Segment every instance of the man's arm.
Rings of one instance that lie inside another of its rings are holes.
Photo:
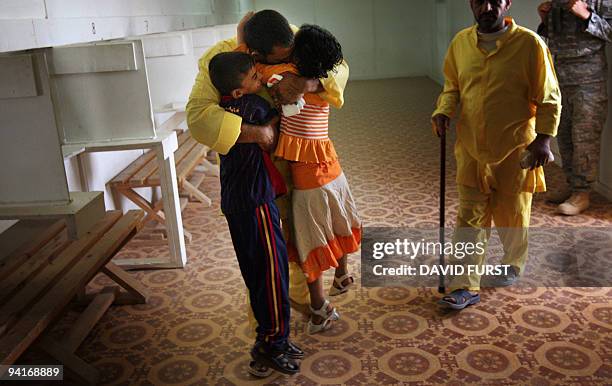
[[[455,111],[460,99],[458,75],[452,41],[445,58],[443,71],[445,79],[444,88],[437,101],[437,106],[435,110],[432,114],[432,125],[434,132],[438,136],[449,129],[450,119],[455,115]]]
[[[322,91],[318,91],[319,94],[323,99],[336,108],[341,108],[344,103],[344,91],[350,74],[348,63],[343,60],[334,70],[329,72],[327,77],[314,82],[315,92],[322,89]],[[311,90],[314,84],[310,84]],[[313,92],[312,90],[307,92]]]
[[[236,45],[235,39],[230,39],[218,43],[206,52],[199,61],[199,71],[186,108],[187,122],[193,138],[222,154],[226,154],[236,141],[240,134],[242,119],[237,115],[227,112],[219,106],[220,94],[211,82],[208,70],[208,65],[213,56],[219,53],[232,51]]]
[[[595,37],[608,42],[612,42],[612,28],[606,19],[610,19],[612,17],[612,13],[610,10],[610,1],[603,1],[601,9],[602,14],[600,15],[583,0],[568,0],[567,9],[578,18],[585,21],[585,31]]]
[[[537,134],[536,139],[526,147],[532,154],[532,162],[530,166],[531,169],[541,166],[552,160],[552,153],[550,149],[550,144],[552,137],[556,136],[561,114],[561,95],[553,64],[552,58],[546,45],[541,39],[537,39],[536,53],[533,56],[534,61],[532,66],[534,76],[532,80],[532,102],[536,107],[536,115],[535,130]]]
[[[318,93],[320,97],[333,106],[340,109],[344,103],[344,91],[349,75],[349,68],[347,63],[344,61],[333,70],[329,72],[327,78],[317,79],[312,79],[296,76],[286,76],[271,89],[271,94],[277,104],[288,104],[295,103],[304,93]]]
[[[236,47],[236,39],[230,39],[218,43],[203,55],[199,62],[199,71],[186,108],[188,126],[193,138],[222,154],[227,154],[231,148],[240,138],[243,132],[249,142],[257,143],[263,147],[270,147],[276,142],[276,136],[267,125],[260,126],[243,124],[240,116],[227,112],[219,106],[220,95],[211,82],[208,70],[208,65],[213,56],[221,52],[233,51]]]
[[[289,104],[297,102],[303,93],[318,93],[321,98],[336,108],[341,108],[344,103],[344,92],[349,76],[349,66],[344,59],[335,69],[329,72],[327,78],[319,79],[311,79],[300,77],[287,78],[277,84],[275,93],[279,94],[275,103],[280,104]],[[291,24],[291,28],[295,34],[300,29],[296,26]]]
[[[241,131],[235,143],[252,143],[259,144],[262,149],[269,151],[275,147],[278,135],[278,127],[280,120],[277,112],[269,104],[267,100],[255,94],[248,94],[240,98],[225,102],[220,104],[225,108],[236,113],[242,117]]]
[[[535,52],[532,57],[532,61],[531,99],[536,108],[536,125],[535,130],[537,134],[543,134],[551,136],[556,136],[561,114],[561,94],[551,55],[545,43],[542,39],[537,38]]]
[[[537,29],[537,33],[544,38],[548,38],[548,30],[547,21],[548,15],[552,8],[552,1],[545,1],[538,6],[537,10],[540,17],[541,21]]]
[[[243,123],[241,127],[241,132],[237,139],[236,143],[257,143],[265,151],[271,151],[275,149],[278,138],[278,127],[280,120],[279,116],[275,116],[270,121],[263,125],[254,125]]]
[[[604,0],[599,14],[596,11],[589,8],[590,16],[587,23],[586,32],[598,38],[607,42],[612,42],[612,27],[610,24],[612,21],[612,1],[608,0]]]
[[[252,18],[255,13],[256,12],[250,11],[243,16],[243,17],[240,21],[237,26],[237,44],[240,45],[245,44],[244,31],[245,26],[248,21]]]

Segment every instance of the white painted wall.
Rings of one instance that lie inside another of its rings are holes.
[[[241,15],[252,8],[252,0],[71,0],[0,0],[0,52],[12,51],[120,38],[147,34],[191,29],[222,24],[236,23]]]
[[[334,33],[342,45],[344,54],[349,65],[351,79],[374,79],[394,77],[421,76],[428,74],[431,65],[430,54],[432,38],[430,24],[432,17],[432,10],[428,1],[415,0],[254,0],[255,10],[274,9],[280,12],[293,24],[298,26],[304,23],[318,24]]]

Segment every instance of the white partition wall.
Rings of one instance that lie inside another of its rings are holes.
[[[27,53],[6,54],[0,57],[0,158],[1,163],[0,178],[3,187],[0,191],[0,205],[11,206],[49,203],[66,204],[70,199],[62,150],[78,152],[81,144],[148,139],[155,138],[156,134],[153,119],[144,54],[141,41],[110,42],[45,49]],[[96,180],[94,176],[84,176],[84,181]],[[75,170],[69,170],[67,175],[75,175]],[[104,165],[92,166],[92,171]],[[87,190],[92,187],[82,186]]]
[[[0,52],[113,39],[145,34],[183,30],[217,24],[213,9],[213,0],[43,0],[0,0]]]
[[[234,37],[236,33],[236,24],[230,24],[185,31],[148,35],[141,38],[144,48],[149,87],[156,125],[160,125],[177,111],[184,110],[199,70],[198,61],[205,51],[221,40]],[[186,123],[182,123],[181,128],[186,129]]]
[[[236,30],[237,24],[229,24],[225,25],[221,25],[198,29],[191,30],[194,55],[197,62],[203,54],[211,47],[221,40],[229,39],[236,36]]]
[[[65,175],[64,166],[50,89],[45,56],[42,52],[0,57],[0,179],[2,186],[0,190],[0,206],[55,204],[67,204],[70,199]]]
[[[152,104],[155,112],[171,109],[178,108],[186,103],[198,71],[197,60],[194,56],[194,51],[191,31],[145,36],[143,40]]]
[[[202,55],[220,39],[219,35],[217,31],[214,27],[209,27],[207,28],[196,29],[191,31],[194,54],[196,61],[197,62]]]
[[[155,138],[155,134],[142,41],[132,41],[110,42],[53,48],[48,53],[50,72],[61,139],[64,144],[72,144],[96,141],[130,139],[148,139]]]
[[[253,10],[253,0],[215,0],[213,4],[213,9],[215,16],[216,25],[237,23],[242,15],[248,11]]]
[[[185,30],[223,24],[237,23],[241,15],[253,8],[253,0],[71,0],[0,0],[0,52],[4,52],[122,38],[141,35]]]

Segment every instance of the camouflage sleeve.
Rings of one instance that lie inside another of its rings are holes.
[[[550,52],[544,41],[539,38],[535,38],[534,55],[531,55],[531,65],[532,71],[530,71],[531,101],[536,106],[536,114],[535,129],[536,133],[556,136],[561,114],[561,94],[552,59]]]
[[[548,37],[548,28],[546,24],[542,23],[540,23],[537,29],[537,33],[544,39],[546,40]]]
[[[598,10],[591,10],[591,16],[588,22],[585,32],[586,32],[598,38],[607,42],[612,42],[612,27],[610,24],[612,21],[612,0],[604,0]]]

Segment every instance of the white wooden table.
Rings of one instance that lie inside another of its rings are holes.
[[[176,131],[158,131],[156,138],[150,139],[104,141],[83,143],[72,145],[65,145],[61,147],[65,158],[77,155],[83,152],[92,152],[149,149],[155,152],[159,168],[163,208],[166,218],[166,226],[171,259],[156,258],[115,260],[114,263],[118,265],[136,269],[143,268],[183,268],[187,262],[187,258],[182,221],[174,157],[174,153],[178,146]]]

